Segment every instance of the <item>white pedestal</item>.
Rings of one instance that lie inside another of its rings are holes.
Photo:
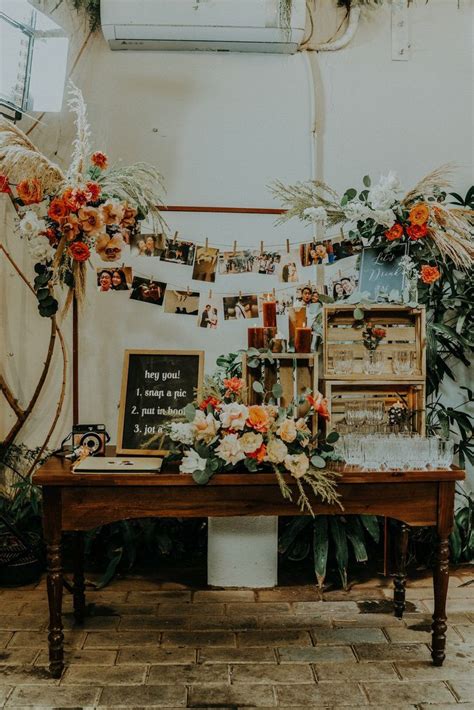
[[[208,584],[212,586],[227,587],[272,587],[277,585],[277,573],[278,517],[258,516],[260,517],[216,517],[208,519]]]

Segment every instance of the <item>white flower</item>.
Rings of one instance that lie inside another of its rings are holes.
[[[344,214],[347,219],[354,222],[358,221],[362,221],[366,219],[370,216],[371,210],[364,204],[357,200],[352,200],[343,208]]]
[[[267,446],[267,452],[266,459],[272,463],[278,464],[282,462],[285,458],[288,453],[288,449],[284,442],[276,438],[272,438],[269,442]]]
[[[376,223],[384,226],[388,228],[392,227],[396,221],[395,215],[391,209],[387,209],[385,210],[373,210],[370,216],[373,218]]]
[[[311,220],[311,221],[325,223],[327,220],[327,214],[326,210],[322,207],[311,207],[304,209],[303,214]]]
[[[234,465],[245,458],[245,454],[242,449],[240,441],[236,434],[229,434],[223,437],[219,445],[215,450],[218,455],[225,463]]]
[[[23,218],[20,222],[20,228],[23,235],[30,238],[36,237],[40,232],[46,231],[46,223],[43,219],[38,219],[36,213],[30,210],[25,213]]]
[[[380,186],[385,188],[394,192],[399,192],[401,189],[401,184],[397,174],[391,170],[387,176],[381,176],[379,183]]]
[[[169,436],[172,441],[179,442],[185,445],[191,445],[194,439],[193,434],[192,424],[187,422],[173,422],[171,424]]]
[[[39,236],[30,239],[28,241],[30,253],[35,263],[46,263],[52,261],[56,252],[51,246],[47,238],[43,236]]]
[[[201,440],[207,443],[211,443],[215,438],[220,427],[220,422],[216,420],[212,412],[206,415],[202,410],[197,410],[195,416],[192,426],[194,432],[197,440]]]
[[[235,403],[226,404],[222,405],[220,416],[222,427],[226,429],[231,428],[237,430],[243,429],[249,414],[248,408],[244,405],[241,404]]]
[[[247,432],[241,437],[240,442],[241,447],[244,453],[248,454],[253,453],[258,449],[259,449],[263,442],[263,438],[261,434],[253,432]]]
[[[368,197],[368,201],[374,210],[385,210],[390,208],[396,200],[396,194],[391,190],[384,186],[377,185],[369,191]]]
[[[309,460],[305,453],[300,453],[302,454],[287,455],[284,460],[284,464],[287,469],[295,478],[299,478],[305,475],[309,467]]]
[[[186,452],[184,456],[179,469],[181,473],[186,474],[191,474],[197,471],[204,471],[206,466],[206,459],[202,458],[198,454],[194,449],[190,449],[190,450]]]

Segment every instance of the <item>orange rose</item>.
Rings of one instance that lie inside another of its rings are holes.
[[[103,229],[104,224],[102,216],[99,210],[93,207],[83,207],[79,210],[78,214],[82,229],[88,234],[92,235],[97,234]]]
[[[92,164],[102,170],[106,169],[108,164],[108,158],[102,151],[97,151],[92,154],[91,159]]]
[[[81,228],[81,224],[78,218],[75,214],[70,214],[67,216],[59,219],[59,223],[61,231],[68,241],[72,241],[79,233]]]
[[[265,458],[267,453],[267,452],[265,444],[262,443],[260,447],[253,452],[245,454],[250,458],[256,459],[260,464]]]
[[[248,408],[249,410],[249,416],[248,414],[247,424],[255,430],[264,433],[267,431],[270,425],[270,418],[268,413],[265,408],[259,405],[253,405]]]
[[[27,205],[41,202],[43,198],[43,191],[40,182],[35,178],[31,179],[26,179],[17,184],[17,194],[24,204]]]
[[[75,261],[82,262],[86,261],[90,256],[90,251],[88,246],[84,242],[78,241],[72,243],[69,248],[68,251],[71,256]]]
[[[397,223],[390,228],[390,229],[385,232],[385,236],[389,241],[393,241],[402,237],[403,233],[403,229],[401,225]]]
[[[410,226],[406,230],[410,240],[415,241],[426,236],[428,232],[426,224],[414,224]]]
[[[5,193],[9,194],[11,191],[9,186],[9,182],[8,178],[4,175],[0,175],[0,193]]]
[[[53,220],[57,222],[68,214],[68,208],[62,199],[58,198],[54,198],[52,201],[48,210],[48,216]]]
[[[207,410],[207,407],[210,406],[214,409],[219,409],[221,404],[219,400],[213,396],[209,396],[202,401],[199,406],[199,409],[203,411]]]
[[[412,225],[423,225],[427,222],[430,213],[429,209],[427,205],[423,203],[419,203],[412,208],[409,214],[409,220]]]
[[[242,389],[244,385],[244,381],[236,376],[232,378],[223,380],[223,384],[226,390],[224,397],[229,397],[233,394],[239,394]]]
[[[424,284],[431,284],[435,282],[440,279],[441,275],[437,267],[435,267],[428,265],[423,265],[421,268],[420,277]]]
[[[311,395],[307,395],[306,399],[309,403],[314,409],[318,415],[325,419],[329,420],[330,417],[328,409],[328,402],[327,398],[324,398],[322,394],[318,392],[316,398]]]
[[[87,182],[86,187],[90,194],[90,199],[93,203],[99,199],[101,192],[101,187],[98,183],[92,182]]]

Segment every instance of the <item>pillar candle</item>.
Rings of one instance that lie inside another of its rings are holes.
[[[289,345],[291,346],[295,344],[295,331],[297,327],[304,327],[306,324],[306,307],[303,306],[298,308],[289,308]]]
[[[264,327],[249,327],[248,330],[248,347],[251,348],[251,347],[255,348],[260,349],[264,347]]]
[[[295,333],[295,352],[300,353],[307,353],[311,352],[312,333],[312,329],[308,327],[297,327]]]
[[[272,342],[277,334],[277,327],[264,327],[263,329],[264,333],[263,338],[264,343],[263,347],[270,350],[272,346]]]
[[[265,300],[262,305],[263,323],[264,327],[276,327],[277,323],[276,316],[276,304],[275,300]]]

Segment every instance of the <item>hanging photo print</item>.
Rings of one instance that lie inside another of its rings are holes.
[[[132,268],[123,266],[115,269],[111,268],[106,269],[102,268],[96,268],[97,278],[97,285],[98,291],[102,293],[112,291],[126,291],[130,290],[132,282]]]
[[[186,266],[192,266],[195,258],[196,245],[191,242],[187,242],[171,238],[166,239],[166,246],[161,255],[161,259],[162,261],[174,263]]]
[[[353,255],[361,251],[361,246],[349,240],[341,240],[337,241],[327,240],[317,241],[300,245],[300,253],[301,263],[303,267],[307,267],[322,264],[326,265],[331,264],[339,260]]]
[[[319,296],[324,293],[324,287],[315,285],[317,283],[308,283],[304,285],[297,288],[296,291],[295,305],[299,306],[300,305],[309,306],[314,305],[319,303]]]
[[[165,294],[164,303],[164,312],[173,314],[197,316],[199,311],[199,302],[200,296],[199,292],[183,291],[179,291],[167,289]]]
[[[259,311],[258,306],[258,299],[257,295],[240,295],[238,296],[227,296],[223,298],[224,316],[224,320],[249,319],[258,318]]]
[[[204,298],[200,301],[203,305],[202,310],[199,311],[198,320],[198,326],[202,328],[215,329],[219,326],[220,316],[219,314],[220,310],[220,305],[217,299],[208,298]]]
[[[295,289],[288,289],[280,292],[276,292],[275,296],[277,315],[278,316],[288,315],[288,309],[293,306],[295,299]],[[262,294],[258,296],[259,307],[259,311],[262,312],[262,305],[265,300],[267,300],[267,294]]]
[[[293,250],[282,255],[277,266],[277,274],[280,281],[284,283],[298,283],[299,277],[297,265],[299,261],[299,257],[298,250]]]
[[[216,277],[216,269],[219,249],[205,246],[201,246],[196,249],[195,259],[192,276],[192,279],[207,282],[214,282]]]
[[[162,282],[154,281],[150,279],[134,276],[132,284],[132,292],[130,298],[134,300],[150,303],[157,305],[162,305],[166,289],[166,284]]]
[[[328,295],[334,298],[335,301],[348,299],[357,290],[359,278],[359,272],[357,266],[358,256],[354,255],[343,259],[333,264],[326,266],[324,270],[324,280]]]
[[[153,257],[159,257],[165,249],[166,245],[166,239],[163,234],[136,234],[131,237],[131,255],[136,257],[140,256]]]

